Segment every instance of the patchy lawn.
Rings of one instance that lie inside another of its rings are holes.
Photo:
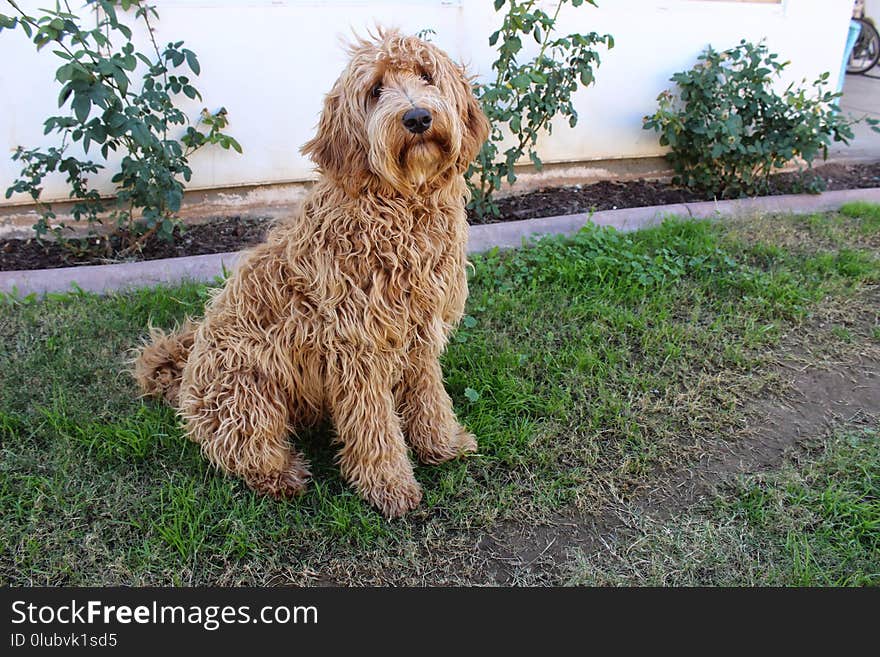
[[[658,519],[626,505],[616,510],[623,529],[602,549],[589,554],[580,549],[568,567],[571,572],[568,583],[584,585],[705,585],[754,586],[758,585],[831,586],[880,585],[880,434],[876,429],[843,427],[826,440],[817,451],[809,451],[778,471],[746,477],[726,486],[703,507],[675,518]]]
[[[421,507],[401,521],[387,522],[340,481],[325,430],[300,437],[315,474],[308,493],[294,502],[278,502],[253,495],[240,481],[213,472],[183,437],[171,409],[138,399],[124,363],[149,322],[168,327],[202,308],[208,290],[196,284],[103,297],[81,294],[0,300],[0,584],[251,584],[714,583],[880,584],[880,538],[877,431],[880,427],[880,205],[851,204],[838,213],[801,217],[759,217],[723,224],[672,221],[632,235],[588,227],[573,240],[544,240],[537,247],[476,257],[467,316],[444,358],[444,372],[461,420],[479,437],[480,455],[437,467],[416,468],[426,496]]]

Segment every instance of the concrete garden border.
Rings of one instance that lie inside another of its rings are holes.
[[[496,247],[509,248],[521,246],[523,241],[550,234],[572,235],[591,220],[596,225],[611,226],[623,231],[631,231],[660,223],[665,217],[674,216],[708,219],[760,213],[790,213],[801,214],[834,210],[849,201],[867,201],[880,203],[880,187],[826,192],[819,195],[787,195],[712,202],[700,202],[600,211],[590,216],[585,213],[540,218],[471,227],[468,248],[469,253],[479,253]],[[174,283],[183,280],[210,281],[222,273],[223,268],[230,269],[235,266],[240,252],[223,253],[138,262],[51,269],[0,272],[0,292],[23,294],[70,291],[74,285],[86,291],[102,293],[121,289]]]

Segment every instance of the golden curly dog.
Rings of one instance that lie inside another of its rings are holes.
[[[422,494],[408,455],[407,441],[423,463],[436,464],[477,449],[476,439],[456,421],[438,360],[451,330],[462,315],[467,294],[466,263],[465,171],[488,136],[489,126],[463,69],[433,44],[392,31],[381,31],[373,41],[358,40],[351,46],[351,61],[326,97],[316,136],[301,149],[314,160],[322,174],[296,217],[272,229],[265,242],[247,252],[226,284],[209,302],[202,322],[185,324],[173,335],[154,330],[135,363],[135,377],[146,395],[162,396],[180,409],[189,437],[201,445],[204,455],[220,469],[240,475],[255,491],[281,497],[303,492],[309,473],[304,457],[288,443],[295,428],[313,424],[330,415],[341,447],[337,457],[343,478],[388,517],[400,516],[418,505]]]

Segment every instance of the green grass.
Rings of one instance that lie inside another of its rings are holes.
[[[745,478],[718,494],[706,510],[676,515],[674,521],[658,521],[638,512],[624,513],[629,529],[619,534],[608,550],[614,550],[615,558],[602,551],[589,555],[580,552],[570,565],[570,583],[582,585],[675,585],[876,586],[880,584],[880,427],[843,430],[831,438],[814,461],[797,468],[790,466],[766,476]]]
[[[857,220],[861,227],[862,232],[869,234],[875,234],[880,232],[880,204],[864,202],[850,202],[843,205],[840,210],[841,215]]]
[[[768,383],[782,338],[806,325],[818,309],[855,303],[880,280],[880,265],[871,220],[877,206],[858,206],[840,214],[719,225],[671,220],[658,227],[630,234],[589,227],[570,240],[548,239],[532,248],[486,254],[475,259],[467,315],[444,357],[444,373],[460,419],[479,437],[479,456],[415,471],[426,493],[422,506],[402,521],[387,522],[340,481],[326,429],[300,437],[315,474],[308,493],[294,502],[277,502],[254,495],[240,481],[215,473],[183,436],[171,409],[138,399],[125,362],[150,323],[166,327],[202,311],[207,287],[191,284],[99,297],[82,293],[0,299],[0,507],[0,584],[210,584],[436,582],[483,581],[484,574],[464,556],[480,533],[504,523],[541,524],[570,511],[602,513],[610,492],[623,496],[651,485],[657,474],[688,464],[744,420],[743,402]],[[877,348],[876,329],[824,328],[824,336],[848,349]]]

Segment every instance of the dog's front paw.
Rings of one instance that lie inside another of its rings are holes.
[[[440,464],[465,454],[476,452],[478,448],[474,435],[462,427],[456,424],[450,434],[443,439],[437,439],[414,442],[413,446],[421,462],[430,465]]]
[[[457,451],[457,456],[459,456],[470,453],[476,453],[478,449],[478,445],[475,436],[464,428],[459,426],[453,443]]]
[[[414,479],[397,479],[363,492],[363,496],[381,512],[385,517],[390,519],[399,517],[414,509],[420,504],[422,497],[422,489]]]
[[[271,496],[277,499],[283,499],[297,496],[305,492],[310,473],[304,464],[292,461],[284,471],[269,473],[257,473],[246,476],[246,483],[254,490],[259,493]]]

